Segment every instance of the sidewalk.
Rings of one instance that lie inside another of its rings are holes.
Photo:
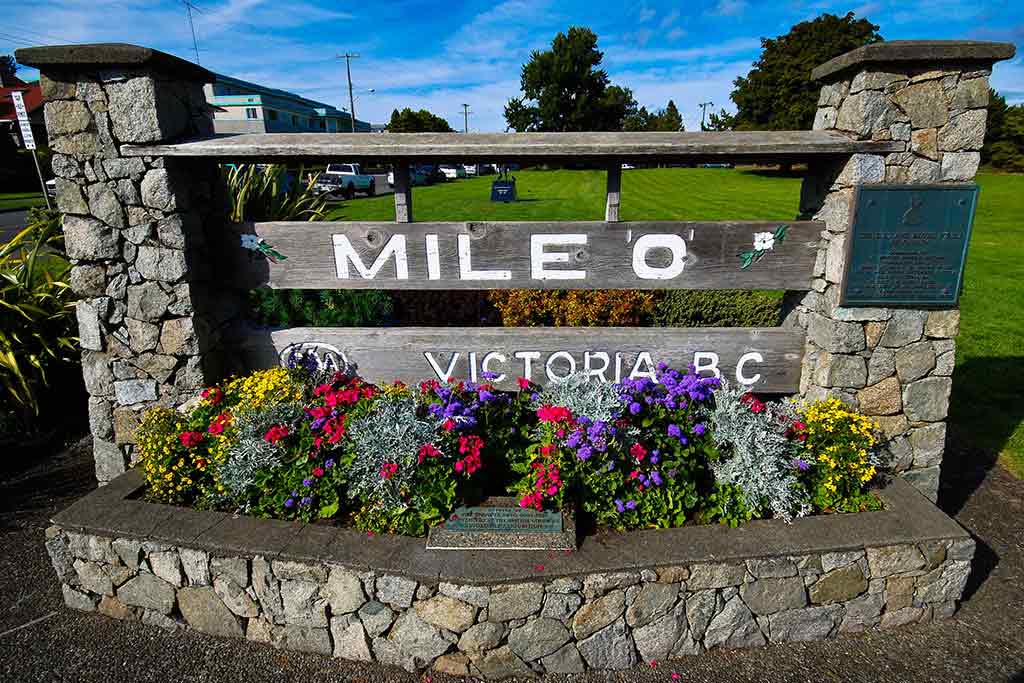
[[[341,681],[366,683],[427,680],[437,683],[455,680],[441,675],[415,677],[404,671],[276,650],[253,643],[215,638],[194,632],[169,633],[159,628],[65,610],[42,540],[48,517],[94,485],[89,448],[78,444],[19,474],[0,474],[0,680],[16,683],[36,681],[71,681],[113,683],[124,681],[185,682]],[[978,454],[947,452],[946,468],[953,471],[958,463],[971,463],[973,468],[951,474],[944,508],[977,537],[978,551],[968,589],[969,598],[953,620],[819,642],[775,645],[762,649],[713,653],[701,657],[657,663],[657,667],[619,673],[547,677],[545,681],[594,681],[716,683],[759,681],[774,683],[842,681],[901,683],[923,681],[977,683],[1024,680],[1024,484],[998,468],[987,470]]]

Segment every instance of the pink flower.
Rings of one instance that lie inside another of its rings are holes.
[[[182,445],[188,448],[194,447],[200,444],[204,440],[204,435],[200,432],[184,432],[180,434],[179,439]]]
[[[385,479],[390,479],[397,473],[398,469],[398,463],[385,463],[381,465],[380,472],[381,477]]]

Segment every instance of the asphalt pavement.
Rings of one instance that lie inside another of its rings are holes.
[[[22,209],[17,211],[0,211],[0,244],[7,242],[25,227],[27,212]]]

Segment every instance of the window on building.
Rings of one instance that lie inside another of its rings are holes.
[[[278,120],[278,113],[276,110],[268,109],[266,111],[267,118],[270,120]]]
[[[245,111],[247,119],[257,119],[258,117],[256,108],[246,108]]]
[[[319,128],[322,130],[326,130],[326,121],[324,120],[320,120],[319,123]]]
[[[294,115],[291,116],[292,125],[294,126],[298,126],[299,122],[299,120],[298,116]]]

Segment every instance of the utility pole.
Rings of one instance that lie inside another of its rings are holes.
[[[702,113],[701,118],[701,131],[706,131],[705,122],[705,114],[707,106],[714,106],[714,103],[710,101],[706,102],[699,103]]]
[[[460,106],[462,106],[464,110],[464,133],[468,133],[468,114],[470,113],[469,108],[469,104],[464,103]]]
[[[197,65],[200,63],[199,54],[192,14],[193,8],[196,12],[203,13],[200,9],[192,4],[189,0],[182,0],[182,4],[186,7],[188,21],[190,26],[195,55],[195,60]]]
[[[353,58],[358,58],[360,54],[350,53],[345,53],[335,57],[339,59],[344,58],[346,62],[346,68],[348,83],[348,89],[350,101],[351,132],[356,133],[356,122],[354,104],[353,88],[352,83],[350,64],[350,60]]]

